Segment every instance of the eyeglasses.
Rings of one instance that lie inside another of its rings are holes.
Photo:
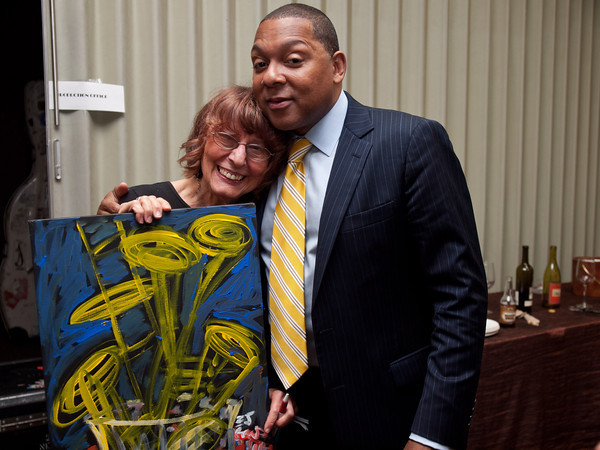
[[[239,145],[244,145],[246,150],[246,154],[249,159],[256,161],[266,161],[273,155],[266,147],[256,144],[250,144],[239,142],[236,138],[229,134],[224,132],[211,132],[215,143],[220,147],[226,150],[233,150],[239,147]]]

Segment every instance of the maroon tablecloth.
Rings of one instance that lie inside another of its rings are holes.
[[[592,449],[600,440],[600,314],[570,312],[569,306],[580,302],[582,298],[574,295],[570,284],[563,285],[561,306],[554,314],[541,306],[541,296],[535,296],[532,314],[542,321],[538,327],[528,325],[524,319],[518,319],[514,328],[501,328],[497,335],[486,338],[477,398],[469,436],[469,449]],[[500,292],[489,297],[490,318],[498,321]],[[600,307],[600,299],[592,298],[589,302]]]

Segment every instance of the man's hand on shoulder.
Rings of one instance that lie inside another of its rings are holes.
[[[106,214],[118,214],[120,205],[119,202],[119,198],[125,195],[129,190],[128,185],[124,182],[123,182],[113,188],[112,192],[107,193],[98,208],[97,214],[101,215]]]

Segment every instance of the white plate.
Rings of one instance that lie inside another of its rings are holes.
[[[487,337],[492,336],[498,333],[500,328],[499,323],[496,321],[491,319],[487,319],[486,324],[486,331],[485,336]]]

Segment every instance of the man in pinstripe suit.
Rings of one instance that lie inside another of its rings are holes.
[[[407,448],[464,448],[478,380],[486,317],[487,290],[472,208],[464,175],[444,129],[438,123],[399,112],[374,109],[361,105],[341,89],[346,69],[346,56],[340,52],[334,27],[322,12],[306,5],[290,4],[271,12],[259,25],[252,50],[253,87],[258,103],[275,127],[306,137],[314,146],[303,159],[306,173],[306,220],[305,295],[309,369],[289,390],[299,415],[310,420],[310,433],[295,432],[294,425],[282,428],[280,448],[397,448],[406,444]],[[261,211],[261,258],[269,268],[274,210],[284,175],[272,187]],[[293,413],[292,405],[284,416],[277,419],[283,391],[273,388],[271,412],[264,428],[288,423]],[[272,387],[282,386],[276,375],[271,374]]]
[[[487,290],[471,202],[464,175],[445,130],[439,123],[402,113],[363,106],[341,89],[346,69],[346,56],[340,52],[334,26],[320,10],[301,4],[290,4],[273,11],[259,25],[252,50],[254,96],[275,127],[307,137],[314,146],[304,158],[306,177],[306,206],[305,295],[309,369],[289,390],[292,398],[284,415],[279,414],[283,393],[278,377],[271,372],[271,411],[264,430],[282,425],[279,448],[465,448],[478,379],[485,330]],[[268,269],[275,204],[283,181],[281,177],[258,208],[261,221],[261,257]],[[98,212],[116,212],[115,198],[127,191],[123,183],[104,198]],[[288,425],[295,414],[309,419],[309,432],[299,431],[295,424]]]

